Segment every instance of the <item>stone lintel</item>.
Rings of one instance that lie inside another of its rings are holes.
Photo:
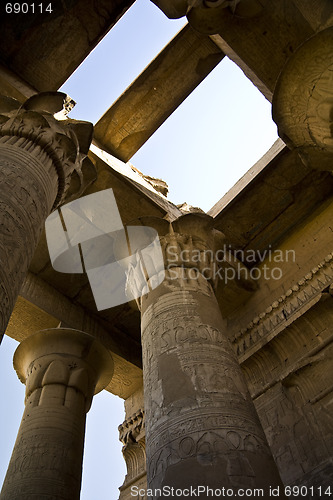
[[[132,170],[130,163],[125,163],[112,155],[92,144],[89,156],[96,166],[97,172],[97,180],[87,189],[86,194],[90,194],[97,191],[111,187],[114,191],[121,217],[125,224],[136,217],[138,213],[160,216],[164,216],[172,220],[180,216],[181,212],[174,204],[165,197],[159,193],[141,177]]]
[[[269,165],[273,160],[278,159],[281,152],[287,153],[288,149],[279,137],[272,146],[235,184],[207,213],[214,218],[218,216],[227,206],[233,202],[236,197],[242,193],[244,189],[250,187],[251,184],[255,182],[260,175]]]
[[[258,252],[262,252],[269,248],[278,248],[281,243],[299,224],[312,217],[314,212],[331,196],[333,189],[333,179],[329,172],[321,172],[310,169],[303,164],[296,151],[291,151],[286,147],[280,149],[279,144],[284,144],[279,141],[276,149],[272,147],[272,157],[263,156],[264,164],[259,161],[254,169],[249,171],[249,176],[244,178],[244,184],[240,182],[215,205],[208,213],[214,217],[214,227],[224,233],[227,239],[234,248]]]

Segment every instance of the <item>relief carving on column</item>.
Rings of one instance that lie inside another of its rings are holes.
[[[141,309],[142,298],[154,292],[155,288],[161,286],[175,292],[185,286],[187,290],[198,291],[207,296],[213,296],[217,286],[220,292],[230,279],[227,274],[230,268],[233,273],[233,278],[239,287],[252,292],[258,287],[256,281],[243,272],[245,267],[242,263],[226,249],[226,239],[223,233],[213,228],[214,219],[201,211],[184,214],[177,219],[171,222],[158,217],[146,216],[129,222],[127,226],[132,229],[136,226],[143,231],[147,228],[146,240],[142,236],[141,247],[146,254],[143,260],[140,254],[140,245],[136,245],[138,249],[132,254],[130,267],[126,269],[127,280],[126,289],[129,297],[137,297],[136,302],[139,309]],[[162,255],[162,259],[155,259],[153,250],[150,256],[146,253],[151,240],[150,230],[155,230],[158,236],[159,245]],[[120,238],[115,243],[115,253],[119,263],[128,255],[128,249],[124,247],[124,241]],[[146,268],[141,264],[144,260]]]
[[[333,111],[333,28],[331,27],[318,33],[306,41],[290,58],[281,73],[274,92],[273,105],[273,118],[278,127],[279,135],[290,148],[296,149],[303,162],[309,167],[321,170],[332,170],[333,154],[333,123],[332,119]]]
[[[113,374],[113,363],[110,356],[104,353],[104,349],[99,349],[97,341],[89,335],[75,330],[62,328],[41,331],[28,338],[20,344],[14,355],[14,366],[20,381],[26,385],[25,404],[29,399],[31,407],[46,405],[50,405],[50,398],[53,398],[53,406],[64,406],[75,410],[75,401],[78,397],[83,398],[85,412],[89,411],[93,395],[103,389],[104,379],[111,379]],[[94,366],[96,356],[101,356],[99,366]],[[52,349],[52,339],[54,344],[58,346],[53,353],[47,351]],[[83,347],[85,341],[86,347],[86,352],[80,352],[80,343]],[[51,349],[47,346],[48,340],[51,345]],[[72,343],[74,347],[70,348]]]
[[[3,264],[0,269],[0,334],[4,333],[20,288],[22,285],[46,219],[50,212],[63,202],[80,195],[83,191],[96,177],[95,168],[87,156],[92,137],[93,127],[90,123],[67,119],[62,112],[71,105],[66,94],[55,92],[34,95],[23,104],[12,98],[0,96],[0,260]]]
[[[332,471],[331,456],[331,449],[323,438],[323,433],[332,432],[333,418],[322,419],[320,413],[307,399],[307,394],[303,394],[305,379],[293,374],[289,380],[275,386],[256,400],[256,407],[267,437],[269,444],[281,473],[284,483],[289,485],[298,484],[300,480],[309,487],[314,486],[327,487],[330,483]]]
[[[215,454],[225,453],[228,458],[226,465],[231,483],[234,474],[236,483],[249,486],[253,485],[250,465],[245,463],[241,467],[236,458],[233,466],[233,451],[257,451],[264,454],[267,446],[258,432],[255,415],[242,411],[244,402],[250,401],[247,389],[232,359],[229,359],[230,354],[228,342],[220,330],[202,322],[196,311],[196,304],[187,299],[188,318],[181,309],[177,313],[177,307],[161,313],[155,310],[160,319],[158,329],[146,317],[143,327],[146,346],[143,353],[143,363],[147,368],[146,383],[151,395],[151,404],[147,412],[151,428],[158,426],[158,431],[150,444],[153,462],[151,466],[155,475],[163,474],[163,467],[178,463],[185,459],[206,453],[213,462]],[[169,386],[167,375],[167,367],[171,362],[173,367],[174,377],[182,381],[179,389]],[[160,354],[159,369],[151,361],[151,342]],[[158,425],[167,417],[175,421],[175,425]],[[164,404],[160,406],[158,394],[162,389]],[[165,446],[170,440],[172,435],[172,448],[166,451]],[[174,304],[183,299],[174,295]],[[227,407],[229,412],[228,416],[223,413]],[[177,360],[174,352],[179,351]],[[240,410],[244,416],[237,415]]]
[[[194,290],[198,290],[210,296],[218,285],[225,286],[224,276],[225,270],[230,267],[234,268],[235,280],[240,287],[253,291],[257,288],[255,281],[248,277],[244,279],[241,272],[244,265],[235,257],[231,258],[225,250],[226,244],[225,236],[219,231],[213,228],[213,218],[201,212],[192,212],[181,216],[172,222],[156,217],[142,217],[130,222],[127,226],[138,226],[152,228],[157,231],[165,265],[161,268],[156,268],[154,260],[149,263],[149,275],[156,279],[163,272],[164,279],[163,286],[170,287],[175,290],[183,283]],[[128,287],[134,290],[133,295],[137,297],[145,295],[154,288],[154,283],[145,280],[139,256],[137,261],[128,274]],[[123,250],[116,245],[119,261],[121,260]],[[139,309],[141,306],[141,297],[137,302]]]
[[[54,169],[58,179],[58,191],[53,208],[73,197],[78,197],[83,191],[96,177],[95,167],[87,156],[92,138],[93,128],[92,123],[69,119],[65,116],[75,103],[66,94],[59,92],[44,92],[31,97],[23,104],[12,98],[0,96],[0,145],[15,146],[39,159],[45,166],[46,170]],[[7,161],[0,164],[6,167]]]
[[[252,18],[261,14],[267,0],[171,0],[152,0],[165,14],[168,18],[179,18],[188,15],[191,19],[194,14],[196,24],[204,26],[209,33],[217,33],[219,24],[218,21],[220,16],[224,10],[236,17],[247,18]]]
[[[161,283],[160,275],[165,278],[161,286],[167,287],[171,290],[176,290],[184,283],[194,291],[199,289],[204,293],[210,296],[217,280],[214,275],[214,266],[216,266],[214,254],[214,233],[223,234],[212,229],[213,220],[210,216],[200,213],[191,213],[182,216],[172,223],[164,219],[156,217],[142,217],[127,224],[131,226],[141,226],[155,229],[158,234],[164,262],[157,262],[160,267],[156,267],[156,263],[153,258],[148,262],[150,279],[146,280],[142,266],[140,255],[137,256],[137,262],[133,263],[127,275],[127,287],[137,298],[137,306],[141,308],[142,297],[155,290],[154,280],[158,279]],[[121,261],[122,249],[116,246],[116,251]]]
[[[259,314],[250,322],[248,326],[238,332],[235,337],[233,344],[240,362],[243,362],[275,337],[313,305],[320,300],[321,294],[333,284],[333,253],[330,253],[316,266],[269,306],[266,310]]]
[[[202,213],[189,213],[170,223],[163,220],[146,219],[144,223],[158,230],[167,271],[164,281],[156,288],[141,297],[141,321],[146,428],[148,487],[172,484],[176,487],[193,484],[200,480],[211,487],[218,483],[232,487],[254,487],[259,485],[276,484],[280,481],[237,360],[226,334],[225,323],[221,315],[214,291],[217,281],[214,271],[217,250],[222,248],[223,235],[213,229],[213,219]],[[264,462],[267,470],[265,477],[259,472]],[[214,473],[218,468],[219,474]]]

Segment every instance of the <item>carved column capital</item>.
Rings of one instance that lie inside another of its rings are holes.
[[[93,337],[83,332],[71,329],[60,328],[41,331],[29,337],[20,344],[14,355],[14,366],[21,381],[26,384],[25,410],[0,496],[1,500],[9,499],[16,500],[23,498],[30,500],[37,498],[60,498],[64,500],[79,500],[80,492],[86,413],[89,409],[93,395],[107,386],[113,376],[113,360],[108,350]]]
[[[120,440],[124,445],[122,449],[123,456],[126,463],[127,473],[123,485],[119,488],[120,492],[120,500],[125,500],[130,498],[130,488],[133,484],[139,489],[141,488],[145,490],[147,489],[146,477],[146,462],[145,439],[144,410],[140,409],[137,412],[128,418],[118,427]]]
[[[211,287],[215,287],[217,280],[215,251],[222,247],[225,240],[224,235],[213,228],[213,218],[203,213],[190,213],[181,216],[171,223],[164,219],[156,217],[142,217],[128,224],[129,234],[136,234],[135,226],[139,226],[141,230],[135,243],[135,249],[131,248],[132,258],[127,270],[127,292],[129,297],[138,298],[137,305],[141,308],[141,297],[152,291],[163,281],[163,286],[183,286],[203,289],[205,293],[210,293]],[[123,238],[116,242],[115,251],[119,262],[125,262],[124,256],[128,255],[127,243]],[[160,250],[158,256],[151,242],[156,234]]]
[[[141,329],[146,426],[146,441],[148,489],[160,488],[167,485],[182,489],[204,484],[213,489],[222,484],[230,488],[263,486],[268,492],[268,486],[281,484],[236,358],[227,338],[225,322],[222,317],[211,284],[211,276],[205,276],[205,269],[211,270],[215,260],[215,244],[222,235],[213,229],[211,218],[204,214],[187,214],[171,223],[161,219],[154,225],[154,219],[143,219],[141,224],[156,228],[159,234],[166,264],[167,276],[161,284],[141,298]],[[261,473],[265,462],[265,476]]]
[[[217,242],[224,241],[224,235],[213,228],[213,218],[203,213],[190,213],[181,216],[169,225],[169,231],[163,235],[159,235],[167,271],[167,277],[170,281],[172,269],[179,268],[183,270],[184,279],[197,279],[197,275],[201,274],[214,288],[216,284],[216,279],[214,276],[215,256],[215,252],[218,246]]]
[[[0,96],[0,262],[6,263],[0,267],[0,335],[4,333],[31,260],[46,219],[50,212],[60,204],[74,196],[78,197],[95,177],[95,168],[87,156],[92,135],[93,128],[91,123],[66,119],[64,113],[70,105],[66,94],[55,92],[36,94],[23,104],[14,99]]]
[[[332,170],[333,158],[333,131],[332,127],[333,101],[333,26],[318,33],[305,42],[290,58],[281,73],[274,92],[273,105],[273,118],[278,127],[279,135],[289,147],[297,150],[303,162],[309,167],[321,170]]]
[[[0,96],[0,144],[17,147],[22,151],[33,156],[43,163],[45,170],[54,169],[58,179],[58,191],[54,203],[53,208],[75,196],[79,196],[87,185],[95,179],[96,175],[94,166],[87,156],[92,138],[93,130],[92,123],[65,118],[67,111],[75,104],[66,94],[59,92],[44,92],[31,97],[23,104],[12,98]]]
[[[93,395],[101,391],[111,380],[113,373],[113,362],[111,356],[102,345],[91,336],[77,330],[61,328],[41,331],[29,337],[19,345],[14,355],[13,363],[19,379],[26,387],[25,402],[40,388],[39,404],[43,404],[43,394],[48,393],[48,387],[55,384],[64,387],[62,404],[66,405],[66,394],[73,389],[82,395],[85,401],[85,411],[89,410]]]

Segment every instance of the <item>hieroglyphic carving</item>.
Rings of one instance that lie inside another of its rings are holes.
[[[170,313],[166,313],[164,318],[161,321],[154,329],[154,325],[148,323],[145,327],[145,334],[148,339],[159,342],[160,352],[165,353],[173,350],[183,344],[192,344],[199,347],[203,345],[219,346],[225,352],[229,352],[229,344],[220,330],[210,325],[200,322],[195,310],[195,305],[189,304],[188,312],[183,316],[181,308],[176,308]],[[181,300],[185,296],[180,292],[174,292],[175,296]]]
[[[152,441],[153,448],[151,457],[148,466],[153,479],[157,478],[161,482],[168,468],[176,465],[187,460],[193,459],[203,465],[212,466],[219,462],[222,466],[220,470],[221,477],[230,486],[243,487],[241,486],[254,487],[256,483],[256,476],[259,472],[251,464],[251,454],[253,453],[264,458],[269,452],[265,439],[261,436],[243,430],[250,425],[256,432],[257,426],[255,422],[244,419],[234,419],[238,427],[233,427],[232,423],[233,419],[230,414],[223,415],[219,414],[215,417],[209,413],[198,419],[193,419],[192,415],[176,422],[158,436],[156,442]]]
[[[312,306],[296,315],[296,319],[268,344],[264,346],[242,363],[250,391],[274,456],[285,484],[315,486],[329,485],[333,470],[331,459],[333,446],[332,421],[330,417],[332,410],[332,375],[333,347],[332,322],[333,318],[332,301],[330,285],[317,295],[318,300],[308,302]]]
[[[183,396],[188,404],[191,399],[191,408],[226,408],[241,409],[243,401],[249,398],[248,392],[243,380],[239,373],[238,365],[231,352],[230,346],[220,330],[208,324],[203,324],[196,311],[196,303],[191,304],[191,296],[186,296],[186,292],[174,293],[174,303],[179,303],[180,298],[187,302],[186,315],[182,314],[181,308],[159,314],[159,321],[157,325],[148,321],[143,333],[144,342],[148,341],[143,352],[143,360],[148,368],[147,381],[154,392],[156,387],[152,380],[156,375],[156,366],[152,365],[151,351],[155,349],[160,353],[160,358],[157,379],[162,381],[162,388],[164,399],[168,397],[173,398],[173,394],[169,393],[167,385],[163,384],[163,375],[164,365],[173,364],[173,370],[179,370],[179,376],[184,376],[188,383],[188,390]],[[153,407],[151,411],[147,410],[151,425],[163,415],[163,409],[152,400]],[[179,401],[173,401],[172,410],[167,409],[167,414],[175,416],[183,411],[183,400],[181,396]],[[177,389],[171,388],[172,392],[177,393]],[[177,359],[173,354],[177,350]]]
[[[333,282],[333,253],[326,255],[325,259],[316,266],[284,294],[275,301],[263,312],[258,315],[250,322],[248,326],[236,334],[233,344],[240,361],[243,362],[264,345],[268,343],[296,319],[319,300],[322,292],[330,286]]]
[[[22,104],[14,99],[0,96],[0,259],[1,263],[0,276],[2,303],[0,314],[0,334],[4,333],[6,326],[41,232],[43,223],[52,209],[69,197],[80,194],[89,182],[94,179],[95,170],[87,156],[89,146],[92,136],[92,124],[66,119],[58,120],[55,115],[64,107],[68,106],[68,100],[65,94],[54,92],[35,95]]]
[[[127,473],[123,487],[146,471],[145,435],[144,422],[144,410],[139,410],[133,415],[127,419],[118,427],[119,433],[119,438],[124,445],[122,451],[127,467]]]
[[[79,196],[82,191],[95,177],[95,169],[87,155],[92,136],[93,129],[91,123],[69,119],[57,119],[57,115],[64,111],[68,105],[68,96],[60,92],[46,92],[32,96],[23,104],[16,100],[11,98],[0,96],[0,111],[1,115],[0,130],[1,144],[12,146],[39,160],[48,174],[52,168],[58,178],[55,206],[64,201],[64,198],[74,195]]]
[[[203,239],[202,235],[198,236],[192,236],[185,234],[180,234],[174,231],[159,238],[163,252],[166,269],[169,269],[169,282],[172,278],[175,280],[181,278],[185,279],[194,283],[197,279],[196,272],[202,274],[208,281],[214,284],[213,276],[214,254],[210,245]],[[184,269],[184,274],[178,277],[173,276],[172,268],[179,269]]]
[[[212,487],[224,484],[233,487],[244,485],[277,485],[281,483],[236,357],[224,331],[224,325],[214,293],[215,280],[213,268],[216,260],[215,247],[220,247],[225,236],[213,229],[213,218],[201,213],[189,213],[178,218],[171,223],[159,218],[140,218],[136,224],[154,227],[158,232],[163,250],[166,275],[164,281],[155,289],[146,292],[140,299],[145,403],[148,487],[160,487],[164,484],[181,487],[193,485],[193,481],[199,481]],[[189,428],[177,437],[178,430],[195,421],[194,431]],[[242,421],[240,428],[234,427],[235,418]],[[265,462],[266,475],[262,476],[261,469]],[[209,465],[219,470],[219,477],[213,471]],[[225,425],[221,427],[224,418]]]
[[[180,289],[184,285],[209,296],[213,294],[212,288],[217,284],[215,248],[224,238],[223,234],[216,230],[212,230],[213,218],[201,212],[199,213],[188,213],[171,222],[157,217],[141,217],[131,222],[128,226],[145,226],[153,228],[157,231],[163,255],[164,269],[156,268],[156,263],[152,259],[149,263],[150,269],[149,273],[151,281],[162,272],[165,279],[163,285],[173,290]],[[148,294],[149,288],[142,274],[141,263],[139,258],[137,262],[132,268],[127,284],[128,288],[133,290],[133,295],[138,297],[138,289],[143,296]],[[141,296],[137,303],[141,309]]]
[[[2,293],[7,297],[1,308],[2,321],[0,325],[1,333],[3,332],[15,302],[19,288],[22,283],[42,229],[40,222],[46,219],[51,207],[52,200],[48,191],[43,189],[42,177],[39,173],[40,165],[33,157],[28,162],[20,150],[14,152],[6,147],[1,147],[0,143],[0,221],[0,257],[3,264],[0,270],[0,277]]]
[[[71,459],[71,442],[68,442],[68,446],[65,446],[65,443],[59,442],[59,439],[50,437],[45,433],[44,435],[40,434],[27,437],[22,437],[16,444],[16,454],[17,458],[12,462],[8,471],[10,475],[20,474],[21,477],[29,478],[30,473],[43,469],[60,473],[63,469],[63,463],[65,462],[68,468],[68,473],[73,473],[73,462]]]
[[[183,486],[202,477],[212,487],[218,479],[202,468],[208,465],[219,468],[219,480],[230,487],[253,486],[269,481],[278,484],[279,480],[264,436],[234,353],[222,330],[223,323],[213,294],[201,293],[198,287],[195,291],[183,281],[181,287],[161,285],[161,294],[149,305],[149,298],[143,298],[142,335],[144,375],[148,471],[148,486],[168,484]],[[260,477],[259,468],[264,462],[269,464],[266,478]],[[205,313],[207,306],[210,312]]]

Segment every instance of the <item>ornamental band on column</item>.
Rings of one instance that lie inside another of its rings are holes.
[[[80,495],[86,414],[90,408],[93,396],[107,386],[113,376],[113,360],[108,350],[93,337],[83,332],[72,329],[58,328],[38,332],[23,341],[16,350],[14,357],[14,366],[20,379],[26,386],[25,408],[17,438],[0,495],[1,500],[20,500],[23,495],[26,500],[46,497],[67,500],[79,500]]]

